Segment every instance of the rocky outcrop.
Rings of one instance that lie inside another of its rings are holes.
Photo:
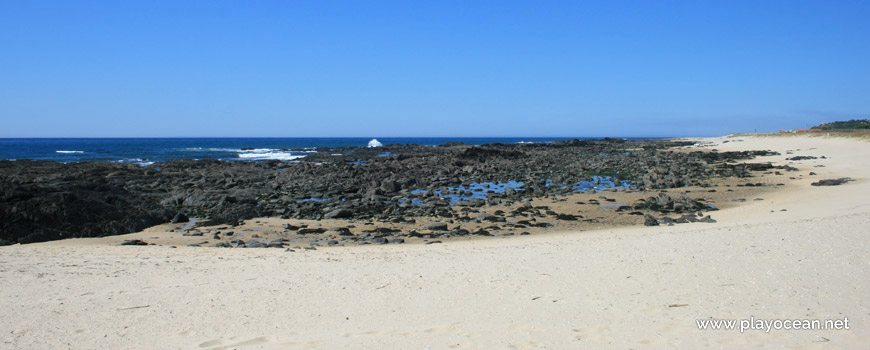
[[[408,145],[390,145],[376,148],[343,148],[321,149],[299,162],[226,162],[214,160],[179,160],[154,164],[150,167],[104,162],[61,163],[37,161],[0,161],[0,244],[24,243],[76,237],[91,237],[129,233],[172,220],[181,222],[190,217],[207,219],[210,224],[235,224],[242,220],[263,216],[306,219],[359,219],[400,222],[416,216],[433,217],[443,221],[458,219],[450,207],[454,205],[470,208],[519,202],[529,198],[569,194],[577,181],[589,181],[593,175],[611,175],[647,190],[680,187],[688,185],[705,186],[711,177],[753,176],[752,171],[770,169],[771,164],[742,162],[770,152],[675,152],[669,148],[690,143],[665,140],[573,140],[543,144],[495,144],[476,146],[453,143],[435,147]],[[670,197],[647,201],[644,205],[679,213],[702,209],[703,203]],[[472,183],[491,183],[495,186],[506,181],[523,182],[523,186],[501,191],[484,189],[485,196],[472,198],[468,189]],[[558,220],[575,220],[581,217],[563,215]],[[448,196],[462,197],[458,201]]]

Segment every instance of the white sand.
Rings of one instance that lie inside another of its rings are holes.
[[[577,233],[563,233],[427,245],[340,247],[292,253],[277,249],[248,249],[137,247],[82,244],[80,239],[0,248],[0,328],[2,349],[136,349],[299,348],[422,349],[469,348],[487,349],[646,348],[730,348],[857,349],[870,347],[870,199],[870,148],[866,142],[852,139],[810,137],[714,138],[718,150],[773,149],[784,155],[758,159],[784,164],[784,157],[796,155],[829,156],[825,159],[793,162],[800,170],[786,176],[804,175],[786,189],[762,195],[761,201],[751,199],[743,206],[712,213],[718,224],[685,224],[668,227],[637,227]],[[695,319],[728,319],[849,319],[850,330],[746,330],[698,330]],[[812,180],[849,176],[857,181],[838,187],[810,187]],[[774,183],[786,177],[771,177],[761,180]]]

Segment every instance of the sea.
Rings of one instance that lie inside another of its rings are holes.
[[[375,147],[393,144],[439,145],[451,142],[459,142],[471,145],[477,145],[495,143],[547,143],[560,140],[574,139],[573,137],[551,138],[531,137],[495,138],[473,137],[441,138],[400,138],[377,138],[0,138],[0,160],[14,160],[27,159],[66,162],[99,161],[129,163],[147,166],[157,162],[179,159],[215,159],[227,161],[253,161],[276,160],[293,161],[315,152],[318,148],[353,147]],[[589,139],[578,136],[577,139]]]

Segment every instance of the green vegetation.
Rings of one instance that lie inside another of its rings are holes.
[[[832,130],[855,129],[870,129],[870,119],[855,119],[847,121],[837,121],[828,123],[824,123],[813,127],[813,129]]]

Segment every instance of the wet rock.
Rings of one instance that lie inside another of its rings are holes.
[[[490,204],[525,201],[525,208],[532,208],[529,199],[571,193],[560,185],[590,180],[588,175],[605,171],[619,174],[621,179],[632,179],[637,188],[647,190],[681,187],[687,185],[703,186],[712,177],[754,177],[753,171],[774,169],[794,172],[791,167],[744,161],[773,153],[766,151],[730,152],[673,152],[670,148],[692,144],[688,142],[665,140],[605,140],[575,140],[545,144],[495,144],[476,146],[455,144],[438,147],[407,145],[390,145],[387,149],[345,148],[320,149],[299,162],[224,162],[216,160],[176,160],[155,164],[150,169],[134,165],[103,162],[62,163],[35,161],[0,161],[0,233],[0,243],[24,243],[75,237],[94,237],[133,232],[172,221],[179,212],[189,217],[208,218],[204,225],[235,225],[252,218],[270,216],[299,219],[370,219],[376,217],[435,217],[456,219],[454,207],[436,193],[462,195],[461,208],[475,208]],[[492,183],[485,198],[468,198],[468,185],[461,191],[458,185]],[[496,184],[507,180],[524,181],[523,187],[497,193]],[[668,210],[692,212],[692,204]],[[380,157],[386,150],[399,156]],[[552,179],[555,186],[547,186],[545,179]]]

